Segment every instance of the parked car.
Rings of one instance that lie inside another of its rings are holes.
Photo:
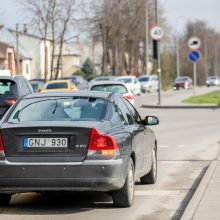
[[[209,76],[206,81],[206,83],[207,87],[212,86],[219,86],[220,84],[220,80],[219,76]]]
[[[193,82],[191,78],[187,76],[179,76],[181,77],[177,77],[173,84],[173,89],[179,90],[180,88],[187,89],[192,89],[193,85]]]
[[[91,86],[89,90],[93,91],[108,92],[113,92],[121,94],[124,97],[134,105],[134,103],[135,103],[133,94],[131,92],[123,82],[115,81],[100,81],[96,82]]]
[[[158,90],[158,76],[156,75],[143,75],[145,76],[140,76],[138,79],[141,85],[141,90],[143,93],[150,92],[154,90]]]
[[[120,76],[122,77],[117,77],[116,81],[117,80],[125,83],[130,91],[135,95],[140,95],[141,93],[141,85],[136,76]]]
[[[93,82],[102,81],[113,81],[118,77],[116,76],[99,76],[95,78],[91,81]]]
[[[87,90],[89,86],[88,85],[88,81],[83,78],[82,76],[78,75],[74,75],[67,77],[62,77],[58,79],[63,80],[69,80],[80,90]]]
[[[45,81],[42,79],[32,79],[34,80],[30,80],[30,82],[33,88],[34,92],[40,92],[40,90],[44,87]]]
[[[77,87],[69,80],[53,80],[48,82],[47,82],[44,87],[41,91],[42,92],[46,92],[50,91],[48,92],[61,91],[72,91],[77,90]]]
[[[158,124],[158,119],[149,115],[142,120],[136,109],[124,98],[120,94],[103,92],[81,91],[74,92],[52,93],[37,93],[26,96],[20,100],[10,109],[2,120],[0,126],[0,168],[1,172],[0,179],[0,205],[8,205],[12,194],[18,193],[31,192],[74,191],[96,191],[107,192],[112,195],[114,205],[120,207],[128,207],[132,205],[134,198],[134,189],[135,181],[140,180],[142,184],[155,184],[157,176],[157,143],[155,135],[149,126]]]
[[[1,76],[0,79],[0,119],[1,119],[10,107],[14,104],[15,104],[18,99],[23,96],[34,92],[32,87],[28,80],[26,79],[22,76],[17,76],[13,77],[9,76]]]

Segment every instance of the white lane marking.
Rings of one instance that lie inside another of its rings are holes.
[[[177,145],[178,148],[196,148],[203,147],[201,145]]]
[[[159,145],[158,148],[169,148],[169,146],[167,145]]]
[[[174,164],[172,163],[179,164],[188,164],[192,162],[188,161],[174,161],[170,160],[172,161],[158,161],[159,163],[168,164]]]
[[[170,196],[168,195],[173,196],[177,196],[183,194],[181,193],[185,193],[184,192],[177,190],[156,190],[152,191],[135,191],[135,196]]]

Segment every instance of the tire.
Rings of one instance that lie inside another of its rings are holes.
[[[155,147],[152,153],[152,162],[151,169],[149,173],[140,178],[141,182],[141,184],[155,184],[157,179],[157,151]]]
[[[128,169],[126,178],[124,186],[119,190],[117,191],[112,192],[112,197],[114,206],[117,207],[122,207],[124,208],[131,207],[133,203],[134,197],[134,188],[135,184],[134,177],[134,167],[132,159],[131,158],[128,165]]]
[[[11,195],[9,194],[0,194],[0,204],[1,208],[3,206],[8,206],[11,199]]]

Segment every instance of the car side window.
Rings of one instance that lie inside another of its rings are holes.
[[[136,122],[134,123],[141,124],[141,120],[142,121],[140,116],[138,112],[136,110],[132,105],[130,102],[123,98],[123,102],[124,102],[133,118],[133,120]]]
[[[119,98],[118,101],[118,109],[120,118],[123,125],[130,125],[134,124],[134,121],[128,109],[121,98]]]

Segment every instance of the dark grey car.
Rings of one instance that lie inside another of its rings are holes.
[[[28,95],[14,105],[4,117],[0,126],[0,204],[5,205],[9,203],[12,194],[25,192],[66,191],[94,191],[107,192],[111,193],[114,205],[121,207],[128,207],[132,205],[134,196],[134,184],[140,177],[143,184],[151,183],[152,184],[156,182],[157,172],[157,142],[154,133],[147,125],[158,125],[158,118],[148,116],[143,121],[133,106],[124,98],[121,95],[112,93],[86,92],[67,92],[65,93],[43,93]]]
[[[0,119],[1,119],[10,107],[21,97],[34,92],[32,87],[29,81],[22,76],[17,76],[13,77],[7,76],[0,76]]]

